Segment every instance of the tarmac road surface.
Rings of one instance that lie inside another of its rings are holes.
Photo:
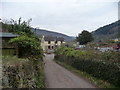
[[[69,71],[56,63],[53,61],[54,55],[55,54],[45,54],[45,56],[44,60],[45,64],[44,69],[45,69],[45,73],[46,81],[45,79],[46,85],[46,87],[49,88],[96,88],[95,86],[91,84],[81,77],[79,77]]]

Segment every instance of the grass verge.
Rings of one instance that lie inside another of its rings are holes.
[[[116,86],[109,83],[103,80],[96,78],[85,72],[83,72],[79,70],[78,70],[73,67],[69,65],[64,63],[65,62],[61,62],[56,59],[54,59],[55,62],[67,69],[78,76],[82,77],[92,84],[96,86],[96,87],[103,88],[118,88],[120,87],[116,87]]]

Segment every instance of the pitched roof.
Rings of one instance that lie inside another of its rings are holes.
[[[60,37],[59,38],[58,36],[57,41],[64,41],[64,38]]]
[[[17,37],[19,35],[15,34],[6,32],[0,32],[0,37]]]
[[[47,36],[49,37],[45,36],[44,39],[46,41],[64,41],[64,38],[60,37],[53,37]]]

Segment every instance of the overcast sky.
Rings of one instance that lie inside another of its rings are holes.
[[[118,1],[120,0],[25,0],[2,0],[0,6],[1,9],[2,7],[2,13],[0,10],[0,18],[1,16],[3,20],[4,19],[10,20],[11,18],[16,20],[20,17],[22,17],[23,20],[27,20],[30,18],[32,18],[31,26],[36,27],[42,28],[43,29],[47,29],[51,31],[54,31],[63,33],[71,36],[75,36],[83,30],[93,31],[102,26],[109,24],[118,20]]]

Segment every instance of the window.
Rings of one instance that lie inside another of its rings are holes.
[[[52,42],[48,41],[48,45],[49,44]]]
[[[57,44],[57,40],[56,39],[55,44]]]
[[[50,46],[48,46],[48,49],[50,49]]]
[[[52,48],[53,49],[54,49],[53,45]]]

